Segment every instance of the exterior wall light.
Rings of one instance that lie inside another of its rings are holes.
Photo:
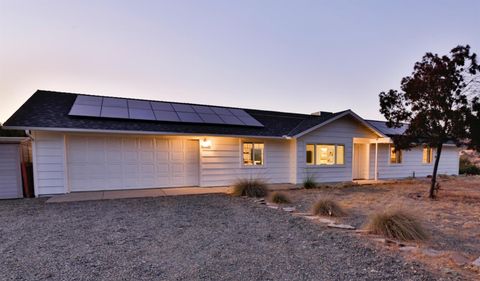
[[[205,138],[204,139],[200,141],[200,144],[201,148],[211,148],[212,143],[210,142],[212,141]]]

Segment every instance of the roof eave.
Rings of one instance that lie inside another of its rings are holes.
[[[331,118],[319,124],[301,132],[292,136],[292,138],[298,138],[311,132],[317,129],[335,121],[345,116],[350,115],[360,122],[369,129],[380,137],[384,138],[388,138],[388,136],[384,134],[380,131],[371,125],[366,121],[358,115],[351,110],[346,110],[346,111]]]
[[[177,132],[157,131],[149,131],[127,130],[116,130],[94,129],[63,128],[41,127],[17,126],[4,126],[4,128],[11,129],[37,131],[64,132],[62,133],[93,133],[116,134],[125,134],[148,135],[161,135],[184,136],[206,136],[227,137],[248,138],[271,139],[289,139],[284,136],[269,136],[253,135],[231,134],[223,134],[201,133],[181,133]]]

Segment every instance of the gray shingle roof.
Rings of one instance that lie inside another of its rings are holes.
[[[384,134],[388,136],[399,135],[403,134],[407,129],[408,128],[408,124],[403,124],[401,127],[397,128],[391,128],[387,126],[387,122],[383,121],[371,120],[366,120],[367,122]]]
[[[134,120],[72,116],[68,114],[78,94],[38,90],[3,124],[8,127],[29,128],[51,128],[97,130],[163,132],[183,134],[200,134],[233,135],[267,137],[275,137],[292,136],[300,132],[322,123],[337,115],[339,113],[325,113],[320,116],[305,114],[290,113],[249,109],[243,109],[264,125],[264,127],[232,126],[228,125],[203,124]]]

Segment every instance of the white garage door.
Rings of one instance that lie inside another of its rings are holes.
[[[176,138],[144,137],[90,136],[68,136],[67,141],[67,164],[69,185],[71,191],[109,190],[167,187],[194,186],[199,185],[199,145],[197,140],[192,140]]]

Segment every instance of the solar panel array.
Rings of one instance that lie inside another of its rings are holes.
[[[263,127],[263,125],[244,110],[220,107],[164,102],[135,100],[129,99],[93,96],[78,95],[68,115],[77,116],[112,118],[158,121],[217,124],[236,125]]]

